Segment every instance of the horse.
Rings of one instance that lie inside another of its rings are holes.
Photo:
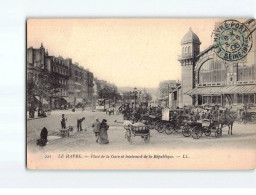
[[[221,133],[222,135],[222,128],[226,126],[228,126],[229,130],[228,129],[228,134],[231,134],[232,135],[233,124],[237,116],[236,113],[228,112],[228,113],[226,112],[221,114],[220,113],[219,120],[219,121]]]

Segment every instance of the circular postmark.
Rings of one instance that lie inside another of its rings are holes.
[[[214,40],[215,52],[218,57],[224,60],[229,61],[236,61],[244,59],[246,57],[252,46],[252,39],[250,31],[247,27],[247,26],[240,22],[236,20],[225,20],[225,21],[216,26],[214,33]]]

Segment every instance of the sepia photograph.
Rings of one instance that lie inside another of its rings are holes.
[[[250,18],[113,18],[82,18],[78,19],[60,18],[28,18],[26,24],[26,163],[28,169],[71,170],[253,170],[256,166],[256,19]]]

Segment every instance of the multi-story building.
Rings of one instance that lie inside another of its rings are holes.
[[[69,102],[68,95],[67,91],[68,87],[69,71],[68,60],[60,56],[59,57],[51,56],[46,56],[45,61],[45,67],[49,72],[49,77],[51,77],[52,81],[57,83],[58,81],[58,84],[56,84],[50,97],[50,105],[52,109],[57,109],[67,107],[67,106]]]
[[[47,52],[43,46],[43,44],[41,44],[41,47],[37,49],[31,47],[27,49],[27,65],[26,63],[27,69],[27,81],[30,81],[36,84],[37,86],[39,83],[39,79],[41,71],[45,68],[45,56],[49,55],[47,53]],[[45,104],[47,102],[42,96],[39,91],[34,91],[34,93],[32,94],[27,94],[27,101],[28,107],[36,107],[43,103],[43,101],[46,101]],[[27,88],[29,87],[28,85]]]
[[[78,65],[80,64],[76,63],[73,64],[71,60],[70,66],[70,70],[69,87],[69,91],[68,89],[70,101],[72,106],[75,106],[79,104],[89,104],[91,101],[93,90],[92,91],[93,86],[93,82],[92,84],[93,78],[93,73],[91,73],[88,69],[84,69],[84,67]]]
[[[90,103],[93,93],[93,73],[81,66],[77,63],[72,64],[72,59],[69,58],[65,59],[61,56],[57,57],[48,55],[48,53],[41,43],[41,47],[37,49],[31,47],[27,49],[27,80],[32,80],[38,85],[40,78],[40,73],[44,70],[47,74],[47,79],[52,83],[52,89],[46,94],[40,93],[42,94],[32,94],[28,98],[28,102],[34,102],[34,100],[38,100],[40,102],[48,103],[52,109],[56,109],[74,106],[78,104]]]
[[[256,38],[256,31],[252,32],[253,45],[244,62],[235,62],[222,60],[216,60],[213,44],[200,53],[200,45],[201,43],[197,35],[190,29],[181,40],[182,53],[179,58],[182,68],[182,79],[181,86],[173,90],[172,93],[177,93],[179,101],[177,104],[180,107],[194,105],[200,105],[209,104],[226,106],[227,105],[239,106],[242,105],[256,105],[256,48],[255,44]],[[255,25],[256,21],[254,20],[250,20],[250,25]]]
[[[166,107],[170,106],[168,102],[170,102],[170,97],[169,97],[171,90],[174,90],[172,89],[176,88],[178,82],[175,80],[164,80],[166,81],[161,81],[159,85],[158,92],[158,97],[159,103],[161,106],[162,107]]]
[[[88,96],[89,100],[92,100],[93,98],[94,90],[93,86],[94,88],[94,76],[92,72],[88,71]]]

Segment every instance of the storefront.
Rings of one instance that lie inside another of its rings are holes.
[[[204,104],[212,105],[210,104],[217,105],[223,105],[221,106],[230,105],[235,105],[233,106],[240,105],[256,105],[256,85],[244,85],[242,86],[231,86],[217,87],[195,88],[187,92],[186,93],[186,94],[191,96],[194,100],[195,105],[206,105]]]

